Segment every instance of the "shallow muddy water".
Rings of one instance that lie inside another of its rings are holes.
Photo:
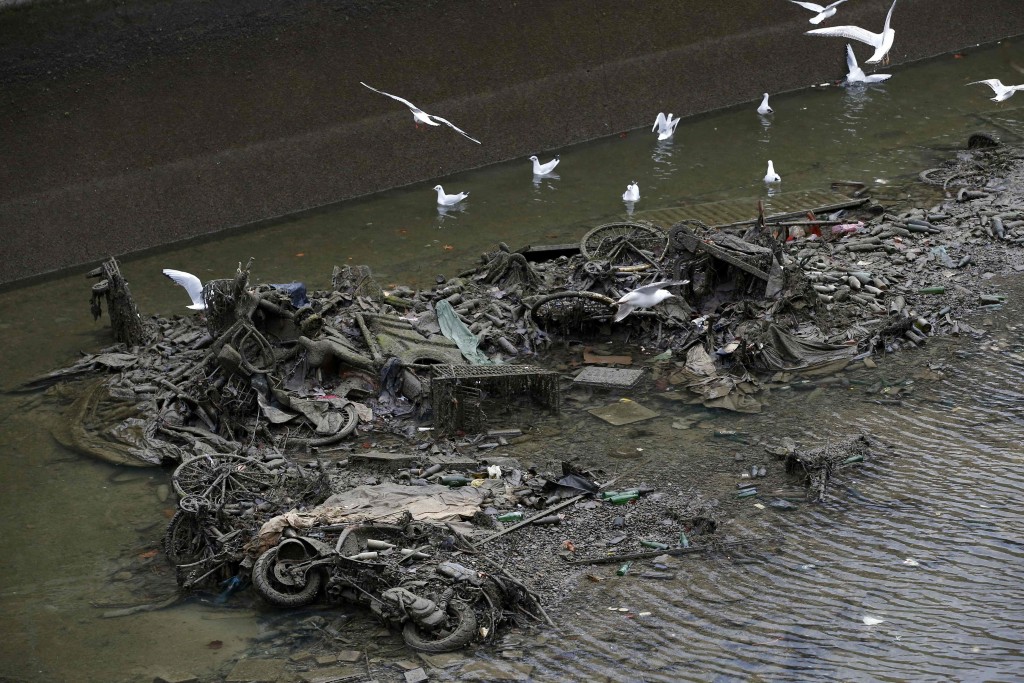
[[[1021,282],[1008,282],[1010,305],[973,321],[991,334],[983,340],[934,340],[921,350],[881,360],[878,369],[845,373],[858,382],[911,382],[912,391],[900,407],[867,403],[861,386],[771,395],[767,411],[759,416],[704,415],[710,426],[813,443],[863,430],[892,445],[895,453],[845,471],[827,502],[786,513],[763,510],[726,525],[726,533],[786,534],[787,543],[757,553],[679,560],[671,582],[614,576],[614,566],[594,570],[608,581],[584,584],[553,610],[559,630],[525,638],[523,659],[536,680],[1011,680],[1024,668],[1024,615],[1019,606],[1024,570],[1024,533],[1021,518],[1024,344]],[[761,180],[769,157],[784,179],[780,191],[827,191],[832,180],[864,180],[883,203],[907,196],[917,172],[951,155],[973,131],[985,130],[1014,141],[1024,131],[1023,96],[995,105],[987,88],[963,84],[992,76],[1016,83],[1012,63],[1024,66],[1024,40],[892,70],[891,82],[857,90],[828,87],[772,97],[775,114],[765,122],[748,106],[681,122],[672,142],[659,144],[647,129],[562,150],[558,177],[533,182],[525,159],[440,180],[447,192],[470,191],[464,210],[439,214],[429,182],[235,232],[226,236],[121,261],[143,314],[186,314],[184,293],[159,274],[164,266],[188,270],[204,279],[230,276],[237,263],[255,255],[254,278],[265,282],[302,280],[312,289],[327,287],[334,264],[367,264],[384,283],[430,284],[436,274],[455,275],[500,240],[511,245],[576,242],[588,228],[627,216],[620,194],[632,179],[642,188],[635,212],[719,199],[770,198]],[[282,620],[242,597],[221,608],[202,598],[171,609],[112,619],[101,618],[107,608],[159,600],[174,590],[173,577],[150,556],[174,503],[158,496],[169,475],[164,470],[123,470],[81,458],[58,445],[45,431],[53,411],[33,397],[4,395],[0,397],[0,502],[7,550],[0,562],[0,677],[29,681],[149,681],[158,673],[185,670],[208,680]],[[89,283],[82,269],[38,284],[0,292],[0,327],[7,345],[0,366],[5,389],[110,343],[106,317],[94,323],[88,313]],[[680,458],[721,457],[720,471],[732,471],[732,454],[706,430],[654,429],[652,450],[672,451]],[[606,448],[602,429],[579,429],[579,439],[592,438],[594,452]],[[483,649],[470,656],[506,668],[513,665]],[[373,675],[388,681],[398,670],[380,668]],[[842,72],[842,45],[836,40],[837,79]],[[672,103],[652,103],[652,118]],[[940,363],[944,381],[927,369]],[[435,676],[458,678],[457,668]]]

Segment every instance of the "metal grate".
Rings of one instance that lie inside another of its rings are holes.
[[[634,214],[634,219],[643,219],[667,227],[684,220],[699,220],[712,227],[731,224],[756,218],[758,198],[764,202],[765,214],[767,218],[792,213],[802,214],[809,210],[816,213],[827,210],[834,205],[852,201],[850,197],[831,191],[810,190],[797,192],[787,192],[764,198],[753,197],[727,200],[684,206],[650,210]]]
[[[527,365],[446,365],[440,364],[431,366],[431,395],[435,418],[435,426],[442,434],[457,431],[481,431],[485,428],[486,416],[483,409],[484,398],[492,397],[502,399],[505,406],[512,404],[509,399],[526,395],[534,402],[553,412],[558,413],[560,400],[557,373]]]

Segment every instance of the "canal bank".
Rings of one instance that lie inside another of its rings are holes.
[[[0,170],[0,233],[7,237],[0,284],[237,226],[632,129],[647,123],[660,109],[687,116],[757,99],[761,91],[784,92],[843,76],[843,40],[803,36],[809,14],[790,3],[737,2],[724,13],[717,3],[627,3],[598,0],[585,6],[566,1],[514,4],[483,0],[468,10],[461,2],[322,3],[294,0],[266,7],[256,2],[23,3],[0,11],[1,144],[7,161]],[[952,0],[902,0],[892,18],[898,36],[891,57],[896,65],[1024,32],[1024,6],[1015,0],[969,4]],[[452,120],[483,142],[479,147],[447,130],[416,130],[401,105],[359,87],[361,79]],[[889,2],[872,0],[844,9],[841,22],[879,29]]]

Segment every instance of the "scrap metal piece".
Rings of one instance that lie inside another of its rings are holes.
[[[574,378],[574,384],[620,389],[627,389],[637,386],[644,372],[643,368],[629,369],[588,366]]]

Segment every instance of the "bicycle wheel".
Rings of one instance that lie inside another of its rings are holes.
[[[202,559],[207,550],[200,525],[199,516],[179,509],[172,518],[165,533],[163,541],[165,553],[172,564],[177,565],[193,563]]]
[[[542,327],[547,326],[575,327],[584,323],[610,317],[616,304],[614,299],[594,292],[584,291],[567,291],[539,297],[529,309],[530,316],[536,324]]]
[[[616,247],[628,242],[634,247],[650,254],[653,260],[659,260],[665,253],[670,243],[666,232],[653,224],[627,222],[608,224],[596,227],[585,234],[581,241],[581,253],[589,259],[607,259],[612,256]]]
[[[172,477],[173,486],[180,497],[195,496],[207,500],[214,508],[218,508],[226,502],[240,498],[251,497],[273,486],[276,482],[276,475],[260,462],[244,456],[226,454],[214,456],[201,455],[182,462],[176,469]]]

